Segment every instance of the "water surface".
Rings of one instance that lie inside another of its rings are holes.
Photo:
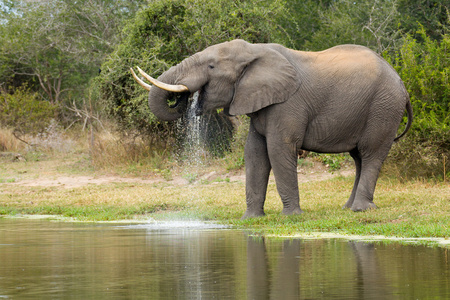
[[[11,299],[354,299],[450,299],[450,274],[449,249],[379,243],[375,244],[337,240],[276,240],[252,236],[242,231],[219,228],[215,225],[198,221],[184,222],[164,222],[135,225],[74,223],[42,220],[0,219],[0,298]]]

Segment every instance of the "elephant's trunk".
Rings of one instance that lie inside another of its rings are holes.
[[[206,78],[203,72],[198,72],[196,67],[201,66],[198,55],[193,55],[165,72],[156,80],[151,77],[140,69],[138,69],[142,76],[151,82],[153,86],[148,85],[144,83],[132,72],[133,76],[139,84],[149,91],[149,96],[148,100],[150,109],[155,116],[164,121],[172,121],[181,117],[186,111],[188,99],[190,94],[200,89],[206,82]],[[175,103],[170,106],[168,101]]]
[[[175,120],[179,118],[183,115],[186,110],[188,100],[190,93],[189,91],[175,93],[153,86],[150,90],[148,99],[149,107],[153,114],[158,118],[164,121],[171,121]],[[158,80],[165,83],[171,84],[174,80],[173,70],[169,70],[158,77]],[[169,105],[168,101],[175,101],[175,104]]]
[[[177,119],[181,117],[185,112],[187,108],[187,104],[190,93],[175,94],[159,89],[153,88],[149,95],[149,106],[152,113],[159,119],[165,121],[172,121]],[[171,98],[175,98],[176,103],[174,105],[170,105],[166,100]]]

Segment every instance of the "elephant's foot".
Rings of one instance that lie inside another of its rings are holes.
[[[356,201],[356,199],[351,207],[352,211],[358,212],[363,211],[370,209],[375,209],[378,207],[371,201]]]
[[[285,215],[299,215],[303,213],[305,213],[299,208],[301,207],[296,207],[292,209],[290,208],[284,208],[282,212]]]
[[[250,218],[262,217],[266,215],[265,214],[264,211],[252,211],[247,209],[247,210],[243,216],[242,215],[241,220],[247,219]]]
[[[352,206],[354,201],[352,200],[354,199],[349,199],[346,203],[342,208],[345,209],[350,209]]]

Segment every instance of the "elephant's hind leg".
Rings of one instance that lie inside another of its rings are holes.
[[[390,147],[380,147],[376,152],[370,155],[364,156],[362,153],[361,164],[361,170],[360,175],[359,182],[357,186],[355,196],[351,208],[354,211],[363,211],[368,209],[377,208],[373,201],[374,193],[379,173],[381,169],[382,165],[384,161],[387,156]]]
[[[361,157],[359,152],[356,148],[351,151],[350,152],[351,157],[354,159],[356,171],[355,174],[355,179],[354,184],[351,195],[346,203],[343,207],[344,209],[349,208],[351,208],[354,202],[358,185],[360,180],[361,170]]]
[[[360,181],[358,185],[354,200],[351,209],[354,211],[364,211],[368,209],[377,208],[373,201],[373,196],[376,184],[376,183],[380,168],[376,164],[368,166],[362,168]],[[361,164],[364,166],[364,159]]]

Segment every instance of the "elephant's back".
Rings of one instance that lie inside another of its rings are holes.
[[[356,72],[361,72],[378,76],[377,70],[378,71],[382,62],[381,57],[368,48],[357,45],[339,45],[324,51],[317,52],[317,58],[315,63],[326,69],[334,70],[345,73],[346,70],[353,73]]]
[[[309,52],[315,58],[311,61],[313,67],[320,71],[322,69],[328,72],[338,72],[342,77],[346,72],[372,79],[384,77],[396,78],[400,78],[397,73],[388,62],[375,52],[365,46],[349,44],[342,45],[339,45],[320,52]]]

